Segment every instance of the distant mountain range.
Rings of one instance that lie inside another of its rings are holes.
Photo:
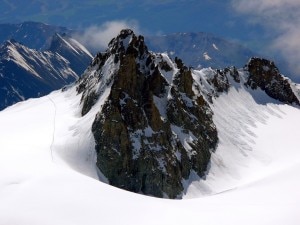
[[[65,85],[77,80],[86,67],[92,59],[91,55],[85,48],[72,38],[63,37],[58,34],[51,37],[52,42],[48,51],[40,51],[29,48],[12,39],[5,42],[0,48],[0,110],[15,103],[29,98],[42,96]]]
[[[207,33],[197,32],[199,33],[177,33],[164,35],[150,36],[146,36],[145,39],[147,41],[149,49],[156,52],[167,52],[172,57],[176,56],[184,60],[186,64],[195,68],[207,67],[220,68],[232,65],[241,66],[245,65],[249,58],[253,56],[257,56],[257,54],[239,44],[235,43]],[[47,49],[51,46],[52,37],[55,33],[64,34],[64,33],[71,37],[77,31],[63,27],[53,26],[35,22],[26,22],[18,24],[0,24],[0,42],[10,39],[14,39],[28,47],[33,48],[38,50],[43,49]],[[97,53],[100,49],[89,49],[89,51]]]
[[[51,43],[52,36],[56,33],[62,34],[71,32],[70,30],[64,27],[55,26],[37,22],[25,22],[17,24],[0,24],[0,44],[8,40],[13,39],[19,42],[25,46],[33,49],[40,50],[44,50],[48,49]]]
[[[234,65],[238,67],[242,67],[246,64],[250,57],[256,56],[255,53],[239,44],[232,42],[226,40],[215,36],[211,34],[204,33],[198,32],[200,33],[177,33],[166,35],[146,37],[147,42],[150,50],[157,52],[165,52],[169,54],[173,58],[176,56],[180,58],[189,66],[196,68],[204,68],[208,67],[217,68],[222,68]]]

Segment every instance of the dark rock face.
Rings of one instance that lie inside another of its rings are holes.
[[[229,72],[229,69],[224,69],[226,70],[216,70],[215,74],[213,78],[208,80],[214,87],[217,92],[226,92],[228,91],[230,86],[227,76],[227,72]]]
[[[130,30],[123,30],[118,37],[113,39],[109,45],[109,49],[104,53],[98,54],[90,66],[90,71],[98,70],[91,75],[83,77],[78,86],[78,92],[83,92],[82,102],[83,108],[82,114],[87,114],[101,94],[101,82],[110,87],[110,92],[104,104],[93,122],[92,129],[96,143],[97,161],[97,166],[107,178],[110,184],[120,188],[135,192],[158,197],[180,198],[183,190],[182,181],[188,178],[193,169],[199,176],[203,176],[209,163],[211,152],[215,149],[218,140],[216,128],[212,120],[212,112],[209,106],[201,95],[196,95],[193,90],[194,83],[190,70],[177,58],[177,70],[162,55],[150,53],[144,43],[143,36],[137,36]],[[116,68],[109,79],[102,76],[109,60],[113,60]],[[168,80],[163,74],[174,73],[173,80]]]
[[[236,83],[240,83],[241,79],[240,81],[240,76],[236,67],[232,66],[234,67],[231,67],[224,70],[230,71],[229,72],[230,76],[233,77],[233,78]]]
[[[203,176],[210,159],[210,150],[215,149],[217,140],[217,132],[212,120],[212,113],[207,103],[202,96],[196,96],[192,89],[193,81],[191,71],[184,69],[175,77],[174,84],[171,89],[171,93],[173,97],[168,103],[167,112],[168,120],[175,126],[183,128],[183,132],[187,134],[192,134],[198,138],[189,144],[190,146],[190,150],[187,155],[186,152],[181,153],[184,168],[188,173],[192,169],[197,172],[199,176]]]
[[[291,104],[295,104],[300,105],[298,98],[295,95],[287,79],[282,76],[277,68],[274,63],[268,60],[259,58],[251,58],[246,68],[249,72],[249,77],[246,85],[250,86],[253,89],[257,89],[258,87],[265,91],[267,95],[284,103]]]

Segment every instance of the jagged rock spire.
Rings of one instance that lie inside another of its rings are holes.
[[[135,57],[143,55],[143,54],[148,52],[148,50],[144,43],[144,37],[140,35],[136,36],[134,32],[132,30],[128,29],[123,29],[125,30],[121,30],[120,34],[116,37],[111,40],[108,45],[108,51],[112,54],[133,54],[136,56]]]
[[[298,99],[293,91],[289,82],[287,78],[280,74],[279,69],[275,66],[274,62],[265,59],[253,57],[251,58],[245,68],[249,71],[249,77],[247,83],[252,89],[260,88],[264,91],[271,97],[284,103],[300,105],[299,99]]]
[[[78,91],[83,93],[83,115],[87,113],[104,93],[109,93],[104,103],[97,114],[92,126],[92,130],[96,144],[97,160],[97,166],[107,178],[110,184],[131,191],[159,197],[179,198],[184,188],[182,181],[188,179],[192,169],[200,176],[204,175],[209,161],[211,152],[215,149],[217,141],[217,133],[216,128],[212,121],[212,111],[203,97],[194,93],[193,88],[193,81],[191,70],[180,64],[181,60],[177,59],[177,65],[171,62],[168,56],[149,52],[142,36],[137,36],[130,30],[122,30],[119,35],[110,42],[107,51],[97,55],[78,87]]]

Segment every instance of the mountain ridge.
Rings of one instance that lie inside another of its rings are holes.
[[[212,118],[213,112],[211,108],[215,99],[237,84],[254,91],[258,87],[269,96],[284,103],[299,105],[299,96],[291,87],[292,83],[281,75],[273,62],[259,58],[251,58],[246,67],[239,70],[233,67],[222,70],[204,69],[199,71],[186,67],[182,60],[176,57],[174,62],[165,54],[158,54],[148,51],[142,36],[135,36],[132,30],[121,30],[119,35],[110,42],[106,52],[97,54],[90,66],[77,84],[77,92],[81,94],[82,116],[86,115],[101,98],[101,105],[96,116],[91,129],[96,143],[95,149],[97,153],[97,166],[111,185],[131,191],[159,197],[180,198],[184,190],[184,183],[195,172],[200,178],[204,178],[210,161],[211,154],[216,148],[218,141],[218,135]]]
[[[72,31],[66,28],[47,24],[38,22],[28,21],[27,22],[17,23],[7,24],[9,23],[0,24],[0,28],[1,32],[0,37],[0,43],[2,43],[9,39],[13,39],[32,49],[35,49],[41,51],[48,49],[51,42],[51,37],[56,33],[69,33]]]
[[[2,109],[17,102],[33,97],[38,97],[46,94],[67,84],[76,80],[91,60],[91,55],[83,51],[73,53],[75,49],[71,49],[61,38],[62,45],[52,51],[38,51],[34,49],[31,49],[13,40],[6,41],[1,47],[0,52],[0,62],[1,66],[0,70],[1,76],[1,98],[0,109]],[[61,50],[65,44],[64,50],[65,54]]]
[[[229,41],[211,34],[202,32],[190,32],[186,33],[174,33],[170,34],[147,37],[146,38],[150,49],[157,52],[167,52],[171,56],[176,56],[180,58],[188,65],[198,69],[210,67],[217,69],[223,68],[234,65],[237,67],[241,67],[244,66],[246,61],[252,56],[257,55],[257,53],[255,53],[243,46],[234,42]]]

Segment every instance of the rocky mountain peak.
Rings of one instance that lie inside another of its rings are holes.
[[[13,39],[8,39],[10,40],[6,40],[1,46],[2,52],[4,48],[5,50],[3,51],[7,51],[7,49],[12,48],[27,48],[15,40]]]
[[[288,78],[284,77],[280,72],[273,62],[266,59],[258,58],[251,58],[246,66],[246,69],[249,73],[248,81],[245,83],[253,89],[259,88],[266,92],[269,96],[280,101],[284,103],[291,104],[295,104],[300,105],[299,99],[297,97],[292,88]]]
[[[214,99],[223,93],[229,91],[234,81],[237,85],[245,85],[254,89],[259,87],[269,95],[284,102],[293,103],[299,99],[293,97],[293,92],[288,82],[279,72],[273,63],[264,59],[252,58],[244,71],[239,71],[234,67],[217,70],[209,68],[197,71],[187,67],[182,60],[176,57],[174,62],[165,54],[149,52],[142,36],[137,36],[130,30],[122,30],[119,35],[110,42],[107,50],[97,55],[77,85],[78,93],[82,93],[82,116],[92,111],[96,115],[92,125],[92,131],[95,142],[95,150],[97,154],[97,166],[111,185],[134,192],[158,197],[175,198],[180,198],[184,190],[184,182],[190,178],[191,174],[196,174],[200,177],[204,176],[210,161],[211,154],[216,148],[218,141],[217,129],[213,121],[213,113],[211,107],[214,103]]]
[[[137,36],[130,30],[122,30],[120,34],[110,42],[107,52],[98,53],[94,60],[78,84],[78,92],[82,94],[82,115],[87,114],[96,104],[101,105],[92,126],[92,130],[96,144],[95,149],[97,153],[97,166],[112,185],[131,191],[159,197],[176,198],[180,197],[184,189],[183,182],[188,179],[193,170],[200,176],[205,175],[211,152],[216,148],[217,140],[217,132],[212,120],[212,111],[202,95],[194,92],[194,83],[191,70],[186,67],[178,57],[175,64],[166,54],[158,54],[149,52],[142,36]]]
[[[123,29],[125,30],[121,30],[120,34],[116,37],[111,40],[108,46],[111,53],[112,54],[134,54],[135,57],[140,56],[144,55],[143,54],[148,52],[148,48],[145,46],[144,41],[144,37],[140,35],[136,36],[134,32],[132,30],[128,29]]]

